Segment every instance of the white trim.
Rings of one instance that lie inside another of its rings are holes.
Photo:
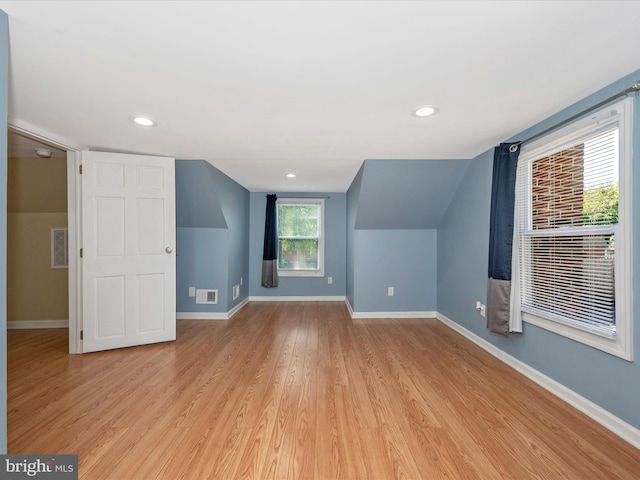
[[[237,312],[249,303],[249,297],[246,297],[237,305],[227,312],[228,318],[230,318],[234,316]]]
[[[577,409],[637,448],[640,448],[640,429],[628,423],[577,393],[493,345],[440,313],[436,313],[436,318],[440,321],[465,337],[492,355],[570,405]]]
[[[323,301],[321,302],[330,301],[344,301],[346,296],[250,296],[248,300],[253,301],[283,302],[306,301]]]
[[[436,318],[437,311],[403,311],[381,312],[354,312],[350,310],[351,317],[355,319],[365,319],[394,318]]]
[[[230,318],[228,313],[222,312],[176,312],[176,320],[227,320]]]
[[[234,316],[238,311],[249,303],[249,298],[245,298],[244,300],[234,307],[229,311],[225,313],[215,312],[176,312],[176,320],[227,320]]]
[[[23,320],[21,321],[7,321],[7,329],[36,329],[69,328],[69,320]]]
[[[81,179],[79,174],[80,152],[76,151],[67,151],[67,186],[68,228],[68,240],[69,256],[68,260],[69,330],[69,354],[83,354],[83,342],[80,338],[82,327],[82,268],[79,253],[81,242]]]
[[[310,270],[312,269],[306,270],[286,270],[278,269],[278,276],[281,277],[324,277],[324,273],[322,269],[314,270]]]
[[[82,150],[82,147],[70,141],[51,132],[42,130],[40,128],[19,119],[9,116],[7,124],[8,130],[30,139],[45,143],[54,147],[68,152]]]
[[[351,318],[354,318],[354,312],[352,307],[349,301],[348,297],[345,297],[345,303],[347,307]]]
[[[436,318],[437,312],[435,311],[407,311],[385,312],[355,312],[352,307],[347,297],[345,299],[345,303],[348,309],[351,318],[360,319],[364,319],[371,318],[369,319],[390,318]]]

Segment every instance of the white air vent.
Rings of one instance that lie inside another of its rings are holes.
[[[237,299],[239,297],[240,293],[240,285],[238,284],[233,286],[233,300]]]
[[[62,268],[68,268],[68,228],[51,228],[51,268],[55,269]]]
[[[218,290],[196,289],[196,304],[217,304]]]

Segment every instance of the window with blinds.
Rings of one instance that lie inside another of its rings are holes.
[[[583,331],[616,342],[620,332],[620,309],[618,268],[620,261],[618,251],[622,240],[619,232],[623,218],[630,218],[627,206],[621,209],[621,152],[628,150],[620,147],[621,117],[618,110],[594,116],[591,122],[584,122],[547,143],[538,142],[536,147],[522,152],[518,167],[515,241],[517,245],[520,307],[524,319],[533,317]],[[630,249],[625,244],[624,255]],[[630,263],[630,257],[622,260]],[[630,307],[623,305],[623,311]]]

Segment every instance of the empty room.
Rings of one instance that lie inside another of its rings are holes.
[[[640,307],[640,208],[640,55],[636,49],[640,2],[628,1],[0,1],[0,170],[4,203],[0,225],[0,478],[55,478],[95,480],[314,479],[640,479]]]

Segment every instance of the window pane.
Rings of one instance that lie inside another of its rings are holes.
[[[536,230],[543,229],[616,224],[618,219],[618,128],[596,135],[580,143],[555,154],[534,160],[531,164],[531,229]]]
[[[319,205],[291,204],[282,204],[278,206],[278,235],[282,237],[292,237],[299,236],[310,237],[318,236],[319,230]]]
[[[318,239],[292,239],[288,238],[279,240],[278,264],[278,268],[282,269],[305,270],[318,270]]]
[[[553,154],[529,160],[528,175],[523,175],[520,180],[527,183],[518,187],[531,194],[520,198],[529,202],[520,209],[520,226],[522,234],[520,242],[521,268],[521,296],[523,308],[553,319],[579,323],[616,332],[614,227],[618,222],[618,126],[613,126],[577,140],[573,145]],[[587,231],[589,227],[601,227],[601,232]],[[550,234],[557,229],[559,234]]]

